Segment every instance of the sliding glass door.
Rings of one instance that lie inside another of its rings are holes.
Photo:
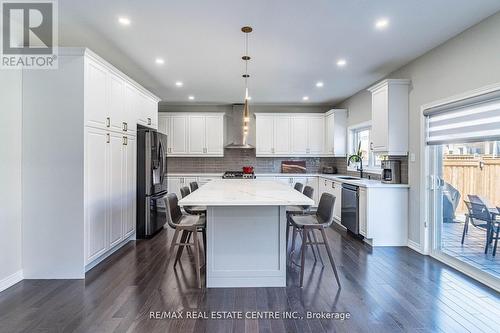
[[[488,89],[483,92],[476,91],[468,97],[435,104],[425,109],[424,114],[426,122],[427,178],[428,214],[431,230],[430,237],[431,255],[488,284],[500,287],[500,247],[495,252],[500,230],[500,86],[496,89]]]

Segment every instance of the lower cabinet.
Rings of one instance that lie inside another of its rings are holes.
[[[198,182],[199,187],[200,187],[215,179],[221,179],[221,177],[211,176],[200,176],[202,177],[194,176],[168,176],[167,184],[169,193],[175,193],[180,201],[182,197],[180,191],[182,187],[186,186],[190,188],[190,182]]]
[[[89,264],[101,256],[135,232],[136,192],[136,140],[135,136],[86,127],[85,132],[85,265]]]
[[[334,221],[339,222],[341,221],[341,207],[342,183],[338,182],[332,180],[319,177],[318,204],[322,193],[329,193],[335,196],[334,212],[333,213]]]
[[[359,232],[362,236],[367,237],[367,203],[368,205],[367,196],[367,192],[366,188],[359,188],[359,199],[358,197],[359,203]]]

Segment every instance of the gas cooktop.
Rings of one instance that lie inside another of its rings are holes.
[[[225,179],[255,179],[256,177],[254,173],[244,173],[241,171],[227,171],[223,174],[222,178]]]

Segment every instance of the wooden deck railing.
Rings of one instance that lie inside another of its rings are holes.
[[[458,155],[445,155],[443,162],[444,180],[454,186],[461,194],[460,204],[457,208],[457,213],[462,214],[466,212],[466,208],[463,202],[464,199],[467,199],[467,194],[474,194],[483,196],[489,200],[491,204],[500,206],[500,158],[488,156]]]

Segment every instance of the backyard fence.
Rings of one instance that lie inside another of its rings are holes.
[[[461,196],[460,203],[457,208],[456,214],[464,214],[467,210],[462,200],[467,200],[467,194],[474,194],[482,196],[488,199],[491,204],[495,206],[500,206],[500,158],[481,155],[445,155],[443,159],[443,166],[444,180],[452,185],[460,192]]]

